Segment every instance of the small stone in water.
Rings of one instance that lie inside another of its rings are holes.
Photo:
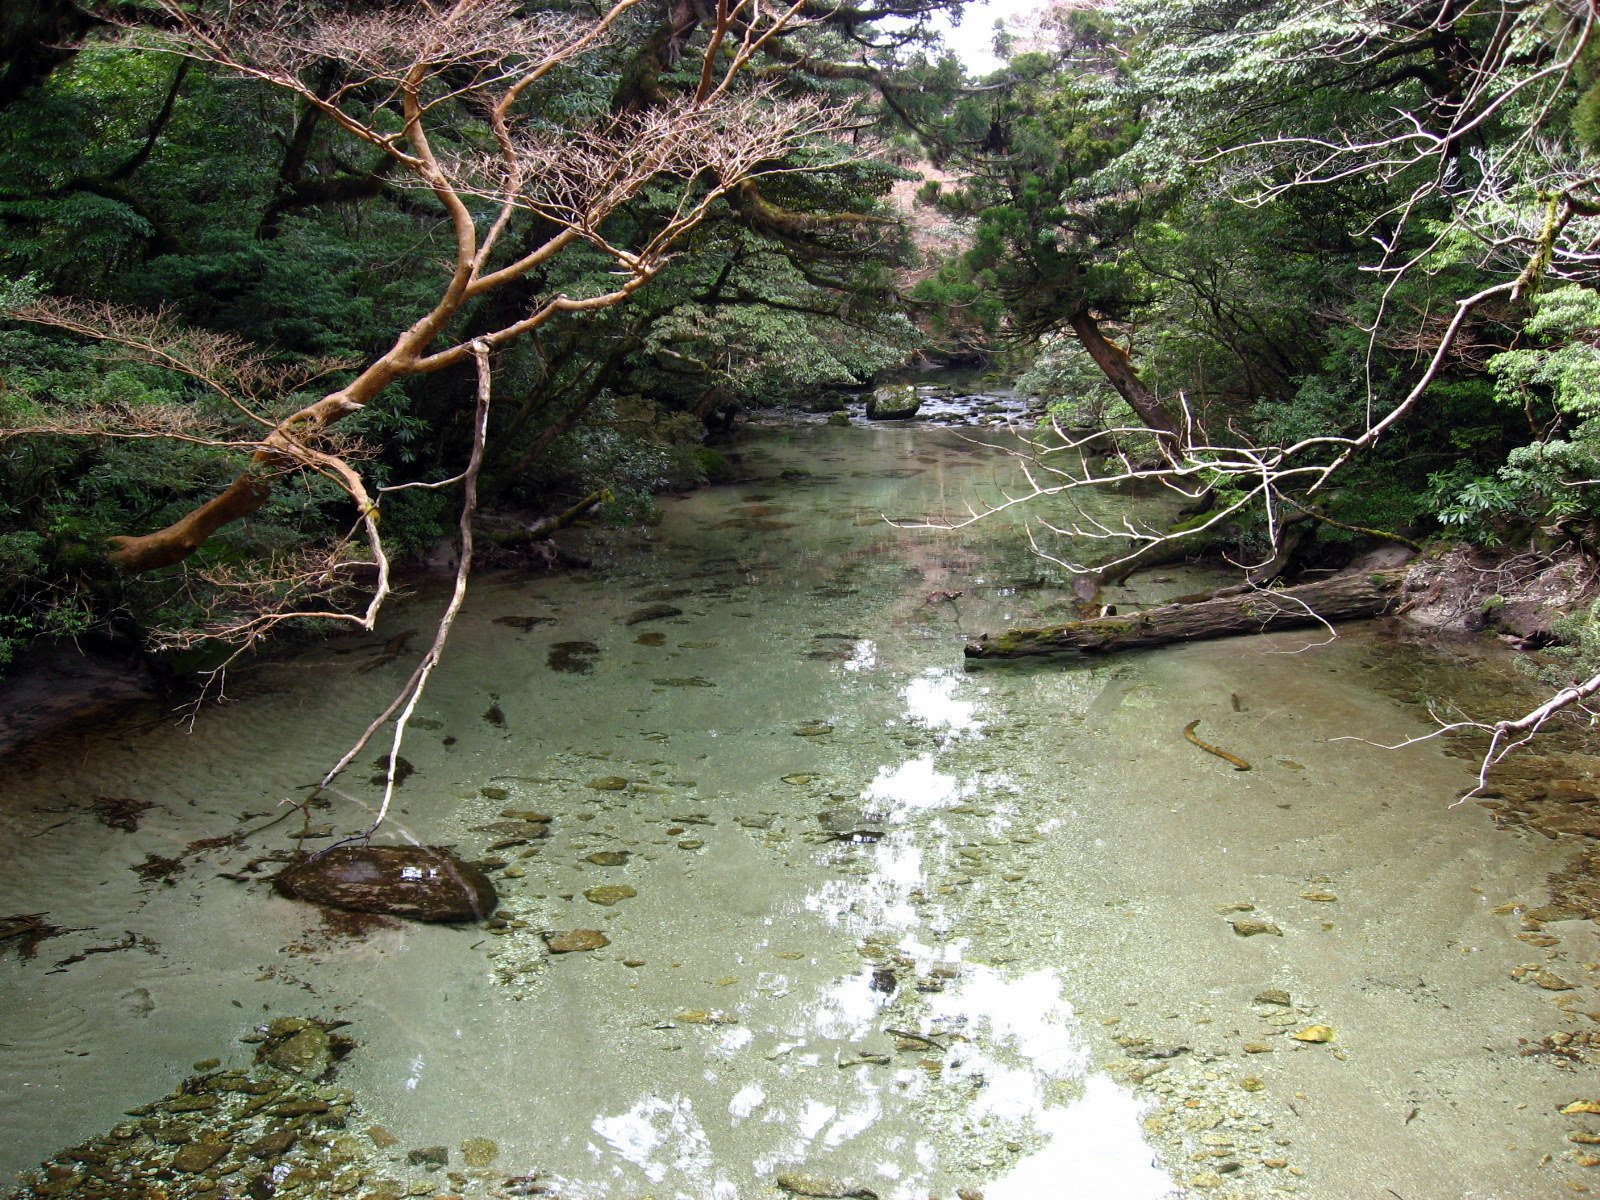
[[[627,851],[597,851],[586,856],[586,861],[598,866],[617,866],[624,865],[628,862],[631,852]]]
[[[1248,937],[1265,934],[1279,937],[1283,936],[1281,929],[1273,923],[1257,919],[1247,918],[1239,918],[1230,922],[1234,931],[1239,937]]]
[[[798,773],[781,777],[783,782],[796,786],[802,786],[811,782],[815,777],[809,774]]]
[[[700,1025],[723,1025],[736,1024],[738,1020],[734,1015],[718,1010],[684,1010],[675,1015],[674,1020],[680,1023]]]
[[[783,1172],[776,1175],[774,1181],[779,1188],[794,1195],[822,1200],[877,1200],[877,1193],[863,1187],[855,1187],[833,1180],[798,1172]]]
[[[495,785],[480,787],[480,795],[487,799],[494,801],[503,801],[509,798],[511,793],[509,788]]]
[[[1589,1100],[1579,1100],[1568,1104],[1559,1110],[1562,1115],[1585,1114],[1600,1114],[1600,1102]]]
[[[678,848],[685,850],[697,850],[703,848],[705,844],[704,840],[693,838],[681,839],[677,844]]]
[[[1292,1000],[1290,994],[1280,989],[1267,989],[1254,996],[1254,1002],[1287,1007],[1292,1005]]]
[[[794,735],[801,737],[813,737],[831,734],[834,728],[832,725],[820,722],[814,722],[802,726],[794,730]]]
[[[683,610],[670,604],[660,603],[648,605],[633,611],[621,622],[626,626],[630,626],[651,621],[671,618],[682,615]]]
[[[1313,889],[1300,893],[1302,899],[1319,902],[1336,902],[1338,897],[1330,891],[1319,889]]]
[[[448,1148],[444,1146],[430,1147],[415,1149],[408,1152],[407,1157],[408,1163],[415,1166],[443,1166],[447,1164],[449,1153]]]
[[[610,939],[598,930],[579,929],[570,931],[551,931],[543,933],[542,936],[552,954],[562,954],[597,950],[610,944]]]
[[[628,786],[629,782],[627,778],[619,776],[606,776],[590,780],[588,784],[591,789],[606,791],[616,791],[625,790]]]
[[[189,1173],[202,1173],[215,1165],[230,1152],[231,1146],[226,1144],[216,1144],[199,1143],[182,1146],[172,1160],[173,1169]]]
[[[1540,969],[1532,973],[1530,977],[1537,986],[1546,990],[1559,991],[1573,990],[1575,985],[1546,969]]]
[[[1321,1044],[1334,1042],[1337,1033],[1332,1027],[1324,1025],[1312,1025],[1291,1035],[1292,1039],[1305,1043]]]
[[[624,885],[603,885],[586,889],[584,893],[585,898],[595,904],[608,907],[614,905],[622,900],[637,896],[636,890],[630,886]]]
[[[465,1139],[460,1148],[467,1167],[482,1168],[490,1166],[499,1155],[500,1149],[497,1143],[490,1139],[479,1137]]]

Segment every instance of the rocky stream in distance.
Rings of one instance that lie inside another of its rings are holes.
[[[1470,741],[1373,748],[1429,729],[1428,701],[1498,715],[1528,687],[1491,644],[1423,641],[1391,624],[1230,640],[1107,659],[964,668],[965,636],[1072,614],[1071,589],[1028,551],[1019,510],[955,533],[886,523],[959,516],[1016,483],[1000,424],[1024,405],[1006,396],[929,402],[924,412],[988,429],[777,421],[746,428],[733,451],[741,482],[666,501],[658,527],[572,531],[591,571],[480,575],[404,750],[409,770],[379,843],[450,848],[469,869],[465,921],[436,924],[316,907],[272,887],[298,843],[321,848],[364,825],[380,791],[368,762],[306,823],[281,806],[335,760],[413,666],[384,646],[433,620],[443,593],[426,585],[369,638],[341,637],[230,676],[229,699],[186,732],[157,704],[130,699],[12,754],[0,790],[7,859],[0,891],[0,1170],[27,1198],[549,1196],[578,1200],[752,1200],[789,1195],[897,1200],[1152,1200],[1172,1196],[1530,1200],[1600,1192],[1600,1088],[1594,1063],[1599,760],[1582,741],[1557,737],[1506,767],[1489,797],[1454,806],[1477,767]],[[1218,583],[1208,572],[1175,567],[1136,577],[1113,601],[1153,603]],[[1197,735],[1250,764],[1243,772],[1184,738]],[[499,913],[471,920],[489,885]]]

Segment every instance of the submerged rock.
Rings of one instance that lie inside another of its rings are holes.
[[[467,1166],[474,1168],[487,1168],[499,1157],[500,1149],[498,1143],[491,1139],[480,1137],[469,1137],[461,1145],[461,1151]]]
[[[634,611],[624,618],[622,623],[626,626],[630,626],[646,622],[676,617],[683,614],[683,609],[667,603],[656,603],[644,606]]]
[[[547,665],[552,670],[563,673],[588,675],[593,672],[595,662],[601,652],[599,645],[591,641],[580,640],[552,643],[547,655]]]
[[[312,1080],[320,1079],[331,1067],[334,1056],[333,1042],[326,1027],[316,1021],[300,1018],[282,1018],[272,1021],[267,1030],[267,1041],[257,1049],[256,1060],[289,1074]]]
[[[592,951],[600,949],[610,944],[610,939],[599,930],[578,929],[567,931],[548,931],[541,934],[551,954],[561,954]]]
[[[877,1193],[869,1189],[837,1180],[801,1172],[781,1172],[775,1176],[774,1181],[779,1188],[792,1195],[815,1198],[819,1200],[877,1200]]]
[[[492,881],[481,871],[440,847],[351,845],[337,848],[287,869],[275,879],[275,887],[282,895],[314,904],[354,911],[380,913],[419,921],[445,923],[484,920],[494,912],[499,902]]]
[[[1267,921],[1250,918],[1239,918],[1230,922],[1234,931],[1239,937],[1249,937],[1261,935],[1283,936],[1281,928],[1275,924]]]
[[[887,833],[887,825],[883,818],[856,808],[838,807],[828,809],[818,813],[817,820],[823,831],[836,840],[868,842],[877,842]]]

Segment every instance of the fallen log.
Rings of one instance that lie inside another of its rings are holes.
[[[1154,647],[1173,643],[1260,633],[1377,616],[1397,608],[1406,570],[1350,571],[1321,581],[1280,589],[1230,589],[1204,600],[1167,605],[1135,613],[1075,621],[1051,626],[1017,628],[994,635],[984,634],[966,644],[964,654],[967,659],[1012,658],[1068,651],[1095,654]]]

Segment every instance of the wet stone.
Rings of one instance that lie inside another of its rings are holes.
[[[549,649],[547,655],[547,664],[550,670],[563,673],[587,675],[592,673],[595,661],[601,652],[600,647],[594,642],[579,640],[554,643]]]
[[[251,1145],[248,1150],[249,1154],[259,1159],[270,1159],[280,1157],[292,1147],[298,1135],[294,1130],[284,1130],[266,1135]]]
[[[674,1021],[682,1024],[703,1025],[729,1025],[738,1023],[738,1018],[732,1014],[719,1010],[683,1010],[674,1015]]]
[[[1265,989],[1253,998],[1256,1003],[1266,1004],[1283,1007],[1288,1007],[1292,1005],[1292,999],[1289,993],[1280,989]]]
[[[623,900],[637,897],[637,891],[629,885],[603,885],[586,889],[584,893],[585,898],[596,905],[610,907]]]
[[[652,621],[672,618],[683,615],[683,609],[666,603],[657,603],[647,605],[635,610],[622,620],[626,627]]]
[[[779,1188],[792,1195],[813,1198],[817,1200],[878,1200],[878,1194],[870,1189],[822,1176],[801,1172],[781,1172],[774,1177],[774,1181]]]
[[[232,1147],[226,1144],[195,1143],[180,1148],[173,1158],[172,1165],[176,1170],[188,1173],[200,1173],[210,1169],[227,1156]]]
[[[332,1043],[328,1032],[317,1023],[295,1019],[282,1019],[269,1025],[268,1040],[257,1051],[258,1060],[287,1073],[307,1079],[317,1079],[327,1072],[332,1062]]]
[[[1295,1040],[1303,1043],[1316,1044],[1332,1043],[1336,1038],[1336,1032],[1331,1026],[1317,1024],[1309,1026],[1290,1035]]]
[[[516,629],[522,631],[527,631],[540,626],[554,623],[555,618],[547,616],[540,616],[506,615],[494,619],[495,624]]]
[[[394,782],[396,787],[402,786],[411,775],[415,773],[415,766],[403,756],[396,756],[394,764]],[[373,766],[379,769],[370,777],[369,782],[374,786],[386,786],[390,763],[387,755],[383,755],[373,760]]]
[[[604,776],[589,781],[587,786],[594,790],[607,791],[618,791],[625,790],[628,786],[629,782],[627,778],[620,776]]]
[[[500,1148],[497,1142],[487,1138],[473,1137],[462,1142],[461,1149],[463,1159],[468,1167],[481,1169],[490,1166],[499,1156]]]
[[[1283,936],[1282,931],[1276,924],[1262,920],[1251,918],[1239,918],[1230,922],[1235,934],[1241,937],[1249,937],[1261,935]]]
[[[441,847],[355,845],[338,847],[291,867],[276,877],[275,886],[282,895],[314,904],[355,911],[379,913],[423,922],[450,923],[484,920],[494,912],[499,902],[492,882],[482,872]]]
[[[592,864],[600,866],[618,866],[625,865],[629,860],[631,852],[627,851],[597,851],[586,856],[586,861]]]
[[[413,1149],[407,1153],[407,1161],[410,1165],[428,1167],[442,1167],[448,1163],[449,1151],[446,1146],[435,1146]]]
[[[551,954],[563,954],[598,950],[610,944],[610,939],[598,930],[579,929],[568,931],[551,931],[541,934]]]
[[[884,837],[887,831],[887,824],[882,818],[855,808],[837,807],[818,812],[817,821],[823,832],[835,839],[848,841],[875,842]]]

